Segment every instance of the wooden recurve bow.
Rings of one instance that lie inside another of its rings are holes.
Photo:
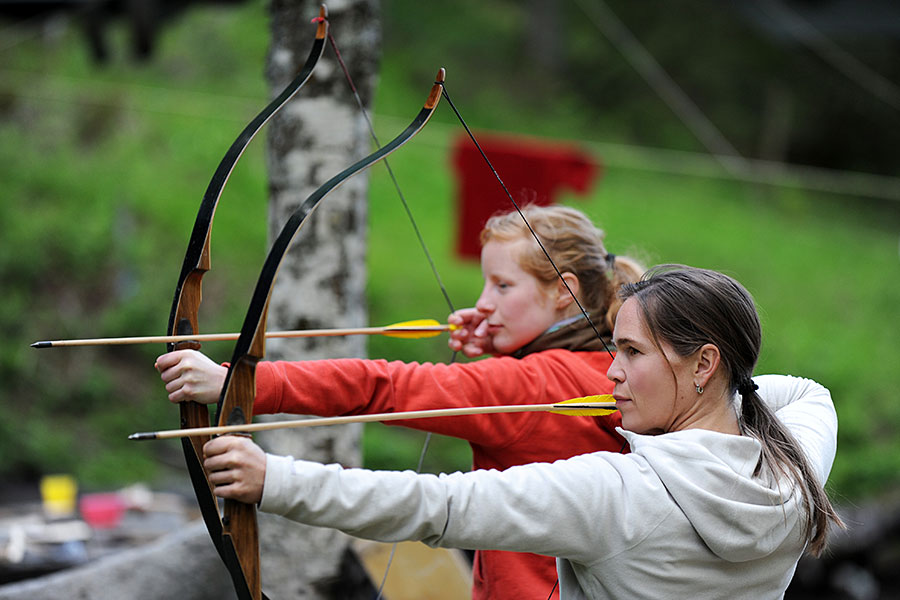
[[[248,423],[252,420],[256,389],[255,376],[257,363],[265,356],[265,336],[267,312],[272,290],[279,267],[296,234],[324,197],[346,180],[387,156],[408,141],[426,125],[440,100],[445,71],[441,68],[424,106],[408,127],[390,142],[330,179],[309,196],[292,214],[273,243],[262,268],[237,342],[219,401],[215,421],[220,425],[236,425]],[[228,556],[240,557],[241,572],[245,574],[250,599],[257,600],[260,596],[258,529],[255,505],[226,499],[222,519],[222,550]]]
[[[233,143],[219,164],[204,194],[189,241],[182,268],[175,291],[167,329],[167,335],[195,335],[199,333],[198,314],[201,297],[202,276],[210,269],[210,244],[212,223],[216,207],[225,185],[235,165],[254,136],[272,116],[292,98],[307,81],[323,52],[327,34],[327,12],[323,4],[318,18],[314,43],[305,64],[298,74],[278,96],[273,100],[248,124]],[[182,441],[187,466],[204,521],[215,546],[230,573],[239,597],[259,599],[258,586],[256,596],[251,595],[247,576],[241,568],[245,566],[258,574],[258,563],[254,569],[248,560],[240,560],[232,547],[223,542],[224,527],[219,514],[218,504],[202,465],[202,446],[209,438]],[[185,402],[180,405],[181,427],[188,428],[210,426],[209,409],[204,405],[193,402]],[[199,349],[199,342],[168,343],[166,350]]]

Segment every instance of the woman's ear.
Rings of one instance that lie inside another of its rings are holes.
[[[573,293],[577,297],[580,291],[580,284],[577,276],[570,272],[564,272],[561,276],[565,284],[557,278],[556,293],[557,291],[556,302],[556,308],[559,310],[565,309],[574,303]]]
[[[721,362],[721,356],[718,347],[713,344],[705,344],[695,353],[696,359],[693,375],[694,381],[694,385],[702,388],[707,386],[708,382],[713,378]]]

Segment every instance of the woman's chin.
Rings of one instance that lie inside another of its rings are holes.
[[[495,337],[490,341],[496,354],[508,355],[513,353],[520,349],[525,344],[519,344],[505,340],[501,337],[499,339]]]
[[[632,415],[629,415],[627,411],[622,411],[620,408],[620,412],[622,416],[622,428],[628,431],[640,434],[645,433],[645,428],[641,422]]]

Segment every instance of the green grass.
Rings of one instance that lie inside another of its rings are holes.
[[[197,206],[219,159],[243,126],[268,101],[262,71],[268,36],[263,6],[254,2],[233,10],[196,10],[165,31],[155,61],[140,67],[118,58],[102,69],[90,64],[78,33],[70,30],[50,44],[30,40],[5,53],[0,76],[0,234],[0,335],[0,386],[10,414],[0,427],[0,442],[7,476],[28,476],[40,471],[71,471],[90,487],[154,477],[176,447],[160,446],[152,452],[123,442],[131,430],[168,425],[174,418],[151,364],[162,347],[38,352],[27,347],[34,339],[158,333],[165,325],[175,281]],[[840,496],[853,498],[894,489],[900,484],[900,407],[892,397],[900,385],[900,346],[895,339],[900,315],[900,265],[897,240],[899,206],[861,198],[609,166],[589,197],[564,199],[589,214],[606,231],[609,250],[654,262],[679,262],[723,270],[739,278],[756,297],[764,324],[765,343],[758,371],[790,373],[815,378],[832,389],[840,419],[839,453],[830,483]],[[418,112],[437,66],[446,65],[452,98],[474,126],[550,137],[625,142],[627,128],[612,114],[588,116],[581,100],[563,95],[552,106],[531,97],[524,83],[502,84],[502,52],[475,68],[447,48],[478,55],[459,40],[395,40],[386,24],[386,46],[376,104],[376,125],[383,141],[397,132]],[[238,329],[266,248],[266,183],[262,135],[250,147],[233,174],[217,211],[213,242],[213,269],[204,281],[203,325],[207,331]],[[472,305],[481,287],[478,265],[453,257],[455,188],[447,150],[461,130],[444,105],[428,128],[390,161],[455,307]],[[383,167],[371,171],[369,274],[370,322],[379,325],[420,317],[442,318],[449,311]],[[417,462],[422,434],[384,426],[368,427],[364,447],[370,466],[408,468]],[[416,342],[377,337],[369,341],[369,355],[393,360],[448,361],[444,338]],[[436,439],[425,469],[467,468],[470,456],[464,443]],[[496,16],[501,42],[519,25]],[[484,45],[492,40],[488,20],[474,20]],[[208,346],[212,357],[227,360],[230,345]],[[437,12],[433,30],[453,31]],[[414,58],[401,50],[404,43],[423,48]],[[613,149],[596,158],[615,166]]]

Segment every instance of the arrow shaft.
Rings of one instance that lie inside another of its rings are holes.
[[[615,411],[615,402],[585,402],[576,404],[536,404],[485,406],[426,410],[332,417],[271,422],[254,423],[226,426],[170,430],[146,433],[136,433],[128,438],[133,440],[166,439],[194,436],[217,435],[232,433],[247,433],[279,429],[329,426],[356,423],[362,423],[484,414],[531,412],[552,412],[556,413],[581,412],[586,410]]]
[[[175,343],[189,341],[196,341],[200,342],[238,340],[239,333],[213,333],[208,334],[160,336],[145,336],[110,338],[98,338],[48,341],[35,342],[31,347],[40,348],[82,346],[121,345],[163,343]],[[403,337],[403,334],[422,334],[424,338],[429,334],[435,335],[450,330],[450,325],[435,325],[431,326],[390,327],[374,327],[308,330],[295,330],[266,332],[266,338],[293,338],[362,335],[382,335]]]

